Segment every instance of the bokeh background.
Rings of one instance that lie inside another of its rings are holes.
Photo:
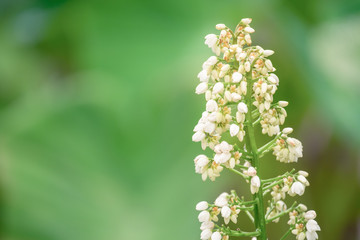
[[[191,142],[192,130],[204,108],[204,98],[193,93],[198,81],[196,77],[204,60],[212,53],[203,43],[205,34],[216,32],[214,25],[222,22],[234,28],[242,17],[252,17],[255,31],[253,42],[276,52],[272,59],[281,83],[275,100],[289,100],[288,115],[285,125],[295,128],[293,135],[304,143],[304,157],[296,164],[279,164],[271,155],[262,160],[262,175],[269,177],[295,167],[309,171],[311,185],[301,199],[312,209],[316,209],[321,227],[320,239],[334,240],[343,239],[349,240],[360,239],[359,221],[360,71],[360,2],[356,0],[250,1],[183,0],[179,1],[154,0],[114,1],[86,0],[0,0],[0,240],[112,240],[199,239],[200,232],[194,205],[201,200],[213,201],[220,193],[234,188],[248,196],[248,187],[236,176],[230,173],[224,174],[215,182],[202,182],[200,176],[194,173],[193,158],[202,152],[199,144]],[[278,239],[286,229],[286,218],[279,224],[269,224],[269,239]],[[252,230],[244,217],[243,229]],[[259,134],[259,141],[264,142],[269,139]]]

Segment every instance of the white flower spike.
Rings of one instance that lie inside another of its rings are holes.
[[[217,197],[213,204],[206,201],[197,202],[195,209],[200,212],[197,218],[201,224],[200,228],[201,232],[200,236],[201,240],[228,240],[234,237],[243,237],[253,240],[268,240],[266,223],[278,223],[281,217],[288,215],[289,230],[279,239],[284,239],[290,233],[294,234],[297,240],[314,240],[318,239],[319,226],[315,219],[317,215],[314,210],[310,210],[303,204],[285,205],[285,199],[290,197],[301,196],[310,184],[307,178],[309,174],[304,171],[290,171],[278,176],[266,179],[262,175],[262,163],[261,158],[270,152],[274,155],[276,160],[283,163],[294,163],[303,157],[303,145],[298,139],[289,136],[294,130],[289,127],[283,128],[287,114],[285,108],[290,104],[286,101],[274,101],[274,97],[279,85],[279,77],[273,72],[277,71],[269,57],[273,55],[275,51],[252,45],[252,34],[256,30],[249,25],[253,22],[251,18],[243,18],[233,31],[221,23],[215,26],[219,33],[205,35],[205,43],[213,52],[216,56],[210,56],[202,65],[202,69],[197,76],[199,81],[195,89],[195,94],[204,94],[206,102],[205,109],[193,130],[192,140],[200,143],[203,150],[207,149],[208,155],[201,154],[194,158],[195,172],[200,175],[203,181],[207,180],[214,181],[227,170],[243,179],[250,187],[252,198],[248,200],[240,196],[233,190],[229,193],[224,192]],[[240,211],[244,211],[251,221],[257,223],[253,232],[243,232],[240,227],[232,229],[230,222],[237,224]],[[256,133],[260,127],[261,133],[273,138],[262,146],[257,143]],[[263,200],[268,193],[270,200]]]

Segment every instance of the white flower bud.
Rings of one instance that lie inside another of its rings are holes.
[[[209,100],[206,104],[206,111],[211,112],[216,112],[218,110],[218,106],[215,100]]]
[[[203,211],[199,213],[198,218],[199,222],[208,222],[210,219],[210,213],[207,211]]]
[[[225,24],[217,24],[216,27],[217,30],[222,30],[226,28]]]
[[[224,99],[227,101],[232,101],[232,97],[230,91],[225,91],[224,95]]]
[[[268,59],[266,60],[265,61],[265,65],[271,72],[273,70],[273,66],[271,61]]]
[[[247,55],[246,52],[241,52],[239,55],[239,59],[241,60],[245,59]]]
[[[231,93],[231,95],[232,101],[237,102],[240,100],[241,100],[241,95],[240,95],[236,93]]]
[[[231,210],[228,206],[224,206],[221,210],[222,217],[225,218],[229,218],[231,214]]]
[[[218,82],[214,85],[213,90],[213,94],[222,93],[224,89],[224,84],[222,82]]]
[[[196,210],[198,211],[202,211],[207,209],[208,207],[208,203],[206,201],[203,201],[199,202],[196,206]]]
[[[261,84],[261,91],[262,93],[266,93],[267,89],[267,83],[265,82]]]
[[[306,186],[309,186],[309,182],[308,181],[303,175],[299,175],[297,178],[298,180]]]
[[[222,237],[220,233],[218,232],[214,232],[211,237],[211,240],[221,240]]]
[[[279,200],[281,201],[277,201],[276,204],[276,208],[278,211],[282,211],[286,210],[287,206],[286,205],[283,201]]]
[[[236,124],[231,124],[230,127],[230,134],[232,137],[237,135],[238,134],[240,129],[238,125]]]
[[[254,29],[248,26],[249,27],[245,27],[244,31],[248,33],[253,33],[256,31]]]
[[[255,168],[253,167],[249,167],[247,171],[246,170],[246,175],[254,177],[252,176],[256,176],[257,172]]]
[[[216,199],[214,204],[219,207],[223,207],[227,205],[228,203],[227,196],[228,198],[228,193],[224,192],[225,193],[220,194],[218,198]]]
[[[232,76],[232,81],[233,83],[237,83],[241,81],[242,77],[243,77],[241,73],[237,72],[234,72]]]
[[[202,231],[201,234],[200,239],[202,240],[206,240],[210,239],[211,235],[212,235],[212,231],[210,229],[206,229]]]
[[[209,34],[205,36],[205,44],[210,48],[214,47],[214,45],[216,45],[217,40],[217,36],[214,34]]]
[[[208,101],[211,100],[212,94],[211,90],[207,90],[205,94],[205,98],[207,102]]]
[[[197,142],[202,141],[206,136],[204,132],[200,131],[197,132],[196,131],[194,135],[193,133],[192,140],[192,141]]]
[[[296,239],[299,240],[304,240],[305,238],[305,233],[304,232],[300,232]]]
[[[256,187],[260,187],[260,178],[257,176],[253,176],[255,177],[252,177],[251,181],[251,185]]]
[[[284,128],[282,132],[285,134],[289,134],[293,132],[293,129],[289,127],[288,128]]]
[[[197,167],[201,168],[205,166],[209,163],[209,160],[207,156],[200,154],[202,155],[198,155],[194,160],[194,162],[196,166]]]
[[[196,88],[196,89],[195,93],[197,94],[201,94],[205,93],[208,89],[208,84],[205,82],[203,82],[199,84]]]
[[[240,102],[237,107],[239,112],[242,113],[247,113],[248,111],[247,105],[245,104],[246,103]]]
[[[298,235],[298,229],[294,228],[296,229],[293,229],[291,232],[293,233],[291,234]]]
[[[300,196],[304,194],[305,190],[305,186],[300,182],[297,182],[293,183],[290,189],[291,193],[294,193]]]
[[[310,210],[306,212],[304,216],[306,220],[310,220],[315,219],[317,215],[315,211],[314,210]]]
[[[246,42],[249,46],[252,42],[250,34],[246,34],[244,39],[245,39]]]
[[[299,204],[298,207],[302,212],[303,212],[307,211],[307,207],[303,204]]]
[[[279,79],[277,75],[273,73],[272,74],[271,72],[270,77],[274,78],[276,84],[280,83],[279,82]]]
[[[309,220],[306,225],[306,227],[307,231],[311,232],[320,231],[320,228],[318,224],[315,220]]]
[[[255,176],[251,178],[251,182],[250,189],[252,194],[254,194],[258,192],[260,185],[260,178],[257,176]]]
[[[212,221],[207,221],[209,222],[203,222],[201,225],[200,230],[202,230],[202,231],[206,229],[213,229],[215,225]]]
[[[216,64],[218,61],[217,57],[216,56],[212,56],[208,58],[206,62],[208,64],[212,66]]]
[[[208,81],[210,77],[208,74],[208,71],[206,70],[202,70],[197,76],[200,80],[202,82],[208,82]]]
[[[310,176],[309,175],[308,172],[300,170],[298,173],[303,176],[306,177]]]
[[[242,81],[240,84],[240,88],[242,93],[245,95],[246,95],[247,89],[247,82],[246,81]]]
[[[274,77],[270,76],[266,79],[269,81],[273,84],[277,84],[276,79]]]
[[[288,102],[286,101],[279,101],[278,103],[280,107],[284,107],[288,106]],[[270,76],[268,79],[271,78]]]
[[[226,72],[230,69],[230,65],[226,64],[222,66],[221,70],[222,72]]]
[[[248,62],[245,62],[244,67],[245,67],[245,71],[248,72],[250,71],[250,62],[246,61]]]
[[[250,18],[243,18],[241,21],[242,24],[247,25],[251,23],[252,21],[252,19]]]
[[[272,50],[264,50],[263,55],[265,56],[263,57],[267,57],[270,56],[274,54],[274,51]]]

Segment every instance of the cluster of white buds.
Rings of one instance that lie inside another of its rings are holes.
[[[321,230],[319,225],[318,224],[315,220],[315,219],[317,215],[315,211],[311,210],[307,211],[307,207],[305,205],[301,204],[296,208],[296,210],[290,212],[289,215],[289,219],[288,224],[293,227],[292,228],[292,234],[296,235],[296,239],[299,240],[303,240],[305,239],[310,240],[314,240],[318,239],[318,236],[317,231]]]
[[[304,171],[299,171],[298,173],[294,174],[290,174],[289,176],[285,177],[278,181],[275,181],[276,185],[272,187],[271,195],[274,202],[276,202],[282,199],[285,199],[286,195],[286,193],[290,196],[300,195],[299,196],[303,195],[305,191],[305,187],[309,186],[310,185],[307,179],[308,173]]]
[[[213,159],[208,158],[207,156],[202,154],[197,156],[194,160],[195,166],[195,172],[202,175],[203,182],[208,178],[213,181],[220,176],[220,172],[223,170],[223,166],[232,169],[236,166],[235,165],[240,163],[240,158],[243,154],[238,151],[235,151],[233,145],[231,145],[225,141],[220,142],[222,143],[217,144],[214,148],[215,155]]]
[[[225,141],[222,141],[221,143],[215,146],[214,151],[216,153],[214,157],[214,161],[218,164],[223,164],[227,167],[230,168],[234,168],[236,163],[239,163],[239,159],[235,160],[236,159],[232,156],[233,146],[229,144]],[[237,155],[240,157],[241,155],[242,154]]]
[[[231,109],[227,107],[220,109],[218,106],[217,102],[213,100],[209,100],[206,105],[206,111],[203,113],[201,118],[198,123],[194,128],[195,133],[192,138],[194,142],[201,142],[202,148],[205,150],[207,146],[214,150],[215,145],[218,144],[221,137],[220,135],[230,127],[229,122],[231,121],[231,117],[230,113]]]
[[[203,240],[209,239],[214,240],[220,239],[225,240],[229,240],[228,232],[227,228],[216,225],[215,222],[219,221],[220,215],[224,224],[227,225],[231,222],[236,224],[238,221],[238,216],[242,208],[243,209],[247,209],[246,204],[238,197],[234,191],[230,194],[225,192],[219,195],[215,200],[214,204],[210,204],[205,201],[199,202],[196,206],[196,210],[200,211],[197,219],[202,223],[200,228],[202,232],[200,238]]]
[[[218,164],[214,161],[211,161],[207,156],[203,155],[199,155],[194,159],[195,167],[195,172],[202,175],[202,178],[204,182],[209,176],[209,179],[214,182],[215,178],[220,176],[220,173],[223,169],[223,167]]]
[[[278,134],[280,131],[280,125],[283,125],[285,121],[285,117],[287,116],[285,109],[279,106],[276,106],[276,107],[268,109],[261,113],[261,121],[260,121],[262,128],[262,133],[271,136]]]
[[[302,152],[303,148],[302,143],[298,140],[294,138],[288,137],[287,135],[293,131],[292,128],[284,128],[283,133],[280,138],[276,141],[276,145],[273,149],[273,155],[277,156],[276,157],[276,160],[286,163],[297,162],[299,158],[303,156]]]
[[[200,142],[203,150],[212,149],[212,156],[200,155],[194,159],[196,173],[201,174],[204,181],[208,178],[213,182],[225,168],[244,178],[249,185],[253,200],[248,202],[237,196],[235,192],[223,193],[215,200],[214,205],[203,202],[198,203],[196,209],[201,212],[198,217],[201,224],[201,240],[227,240],[231,236],[242,237],[249,237],[253,240],[266,240],[266,224],[270,222],[278,222],[280,217],[290,213],[291,231],[300,239],[317,239],[317,233],[320,229],[315,220],[311,217],[316,212],[304,210],[304,204],[288,207],[283,200],[288,196],[303,195],[309,183],[306,178],[308,174],[302,170],[294,174],[294,170],[274,178],[262,179],[260,175],[260,160],[264,155],[272,150],[278,161],[286,163],[296,162],[303,155],[301,141],[287,136],[294,130],[287,128],[281,129],[287,115],[285,108],[289,103],[285,101],[274,102],[274,97],[279,85],[279,78],[274,73],[275,69],[269,57],[275,53],[271,50],[265,50],[259,46],[251,46],[252,42],[250,35],[256,31],[249,25],[253,19],[243,18],[233,31],[223,24],[216,25],[216,29],[220,31],[219,35],[209,33],[205,38],[205,44],[214,51],[215,56],[211,56],[203,63],[202,68],[198,75],[200,81],[195,90],[196,94],[204,94],[206,102],[205,110],[194,129],[192,140],[196,142]],[[231,230],[228,224],[232,222],[236,224],[240,210],[245,211],[246,215],[254,222],[256,231],[250,232],[239,230]],[[256,124],[260,124],[262,133],[274,138],[259,149],[256,143],[255,128]],[[266,213],[263,198],[268,192],[272,195]],[[220,216],[225,224],[220,225],[214,223],[219,221]]]

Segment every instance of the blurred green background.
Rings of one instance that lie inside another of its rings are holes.
[[[0,0],[0,6],[0,229],[0,238],[7,240],[61,240],[170,239],[174,240],[199,239],[200,232],[194,205],[201,200],[213,201],[221,192],[236,188],[240,193],[249,194],[248,186],[231,173],[224,174],[214,182],[202,182],[200,176],[194,173],[193,158],[202,152],[199,144],[191,142],[192,130],[204,109],[204,99],[194,93],[202,63],[212,54],[203,43],[205,34],[215,33],[214,24],[224,23],[233,28],[242,17],[252,17],[255,31],[253,42],[276,52],[272,59],[281,83],[275,100],[289,100],[288,115],[285,125],[295,128],[294,136],[304,143],[304,157],[296,164],[282,165],[269,156],[262,162],[262,174],[269,177],[294,167],[309,171],[311,185],[300,200],[319,213],[317,219],[321,226],[320,239],[360,239],[359,234],[360,84],[360,2],[355,0],[253,1],[197,1],[191,0],[175,1],[157,0],[153,1],[47,0]],[[279,224],[269,224],[269,239],[278,239],[286,229],[286,218]],[[251,230],[249,223],[244,219],[244,229]],[[259,141],[264,142],[269,138],[258,135]]]

